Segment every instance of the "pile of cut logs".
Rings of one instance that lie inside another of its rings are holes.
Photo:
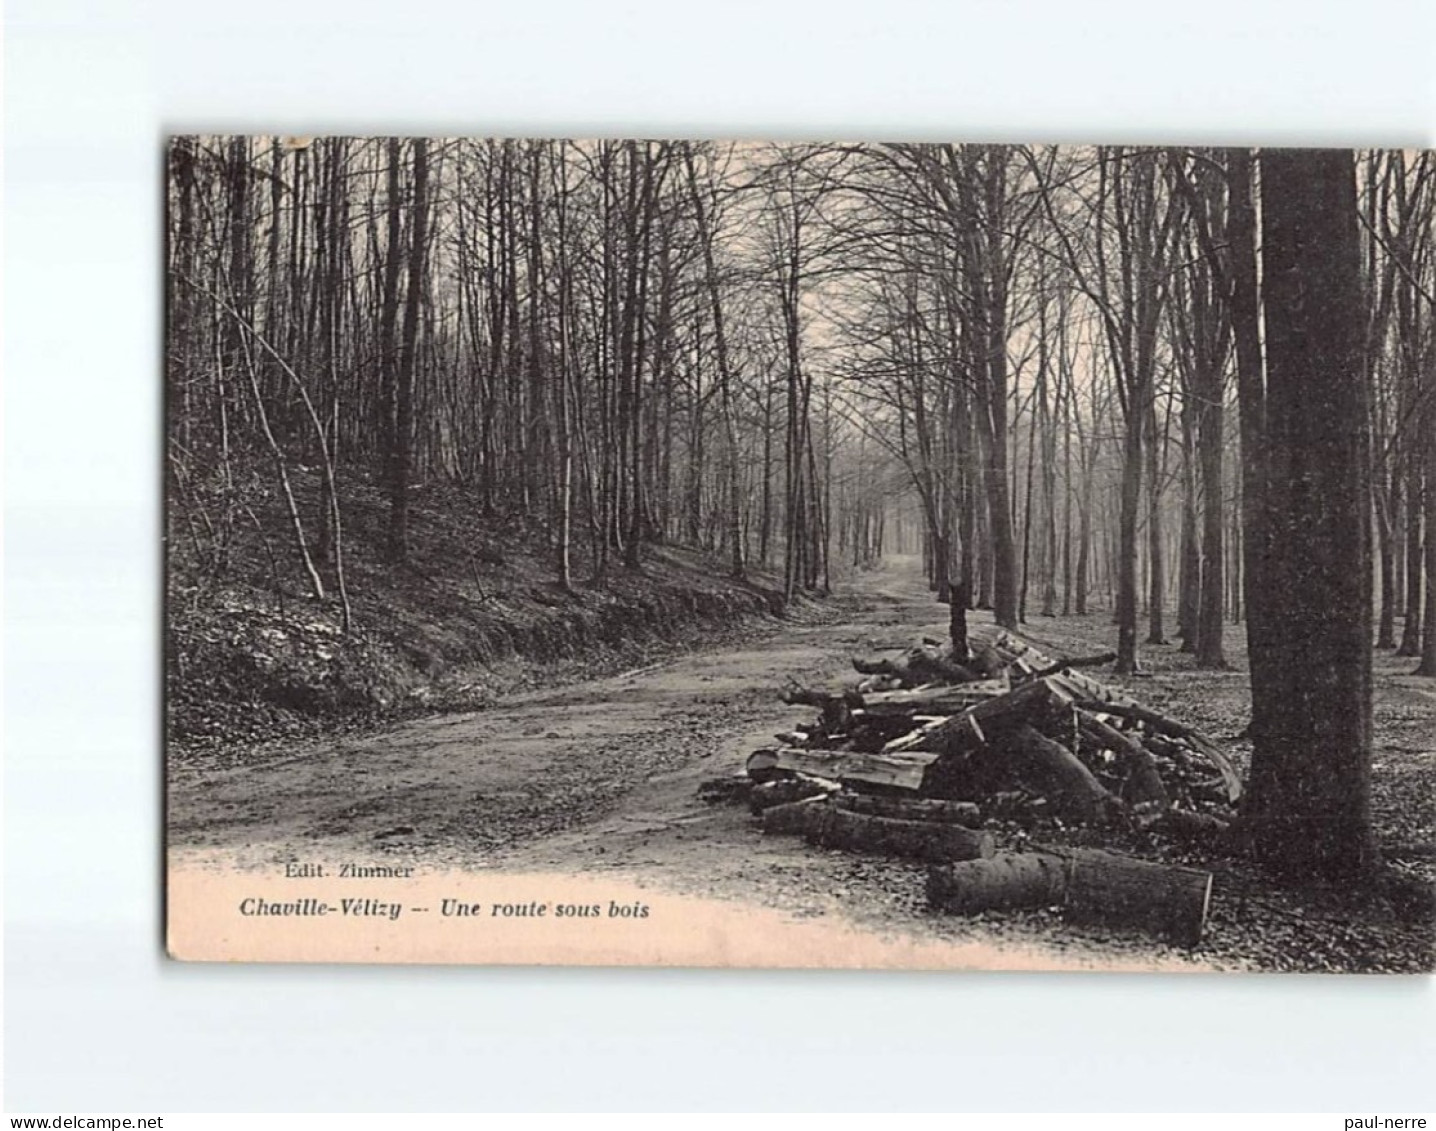
[[[1077,826],[1135,829],[1214,846],[1226,836],[1242,786],[1229,758],[1210,739],[1079,670],[1112,661],[1113,655],[1057,660],[1001,630],[988,641],[973,639],[961,658],[952,647],[929,639],[905,653],[853,660],[862,680],[853,688],[819,689],[792,685],[784,701],[818,708],[817,720],[776,736],[779,744],[753,752],[741,777],[706,782],[700,792],[711,800],[746,800],[768,834],[798,834],[817,846],[918,858],[931,863],[927,895],[932,907],[959,915],[1025,907],[1060,907],[1068,917],[1155,932],[1187,946],[1200,940],[1211,894],[1211,874],[1090,848],[1032,847],[1028,832]],[[1023,850],[999,853],[995,832],[1022,830]]]

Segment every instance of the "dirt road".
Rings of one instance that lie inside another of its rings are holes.
[[[171,846],[232,849],[253,865],[267,865],[324,849],[403,856],[456,867],[488,867],[543,861],[583,863],[587,853],[640,866],[647,832],[716,815],[694,797],[700,779],[739,768],[747,751],[796,719],[776,694],[790,676],[810,682],[847,671],[852,652],[877,645],[903,646],[927,621],[940,630],[943,610],[924,589],[914,563],[901,560],[884,571],[864,575],[838,596],[836,623],[783,625],[744,647],[695,651],[653,667],[606,679],[515,697],[484,711],[418,720],[360,737],[335,738],[290,748],[227,769],[194,764],[172,766],[168,817]]]

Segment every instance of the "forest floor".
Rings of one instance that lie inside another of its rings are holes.
[[[1425,972],[1436,968],[1436,929],[1431,900],[1436,863],[1436,683],[1407,675],[1414,662],[1379,653],[1376,662],[1374,805],[1378,831],[1392,875],[1406,879],[1373,894],[1283,886],[1242,860],[1199,860],[1216,874],[1207,937],[1192,950],[1068,922],[1045,910],[956,919],[926,910],[923,865],[815,849],[794,838],[764,837],[744,807],[705,804],[695,793],[701,780],[739,771],[747,754],[809,714],[778,699],[789,677],[808,683],[851,678],[852,655],[910,645],[919,634],[944,632],[947,610],[932,599],[913,560],[898,559],[841,585],[824,616],[739,628],[736,635],[625,674],[508,696],[486,708],[279,745],[191,747],[170,759],[168,818],[170,864],[223,858],[236,868],[262,870],[296,859],[358,857],[467,872],[595,874],[635,880],[645,886],[929,944],[974,942],[1044,954],[1065,965],[1348,972]],[[1145,702],[1209,732],[1244,769],[1250,748],[1241,738],[1248,706],[1242,633],[1234,628],[1226,642],[1231,672],[1198,672],[1173,644],[1143,648],[1147,673],[1126,683]],[[1052,654],[1083,654],[1107,648],[1112,632],[1108,615],[1032,619],[1023,633]],[[1193,860],[1167,844],[1134,842],[1114,846],[1172,861]],[[992,622],[979,612],[971,620],[978,633]]]

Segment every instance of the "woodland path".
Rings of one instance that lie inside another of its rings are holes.
[[[224,768],[197,762],[170,767],[168,821],[172,851],[222,849],[254,867],[333,853],[420,860],[428,864],[466,868],[536,862],[565,846],[580,865],[585,841],[594,840],[612,861],[633,856],[634,838],[645,825],[663,826],[712,811],[694,797],[701,779],[740,768],[748,748],[771,740],[771,731],[794,721],[795,710],[779,702],[778,690],[790,676],[810,683],[849,672],[850,655],[872,646],[906,646],[925,625],[941,632],[946,608],[933,602],[914,559],[897,559],[882,569],[857,575],[834,596],[827,623],[783,623],[742,646],[695,650],[637,672],[514,696],[482,711],[414,720],[366,734],[321,739],[245,758]]]

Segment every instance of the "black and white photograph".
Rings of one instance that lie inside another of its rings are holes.
[[[174,958],[208,960],[1167,971],[1429,972],[1436,949],[1436,153],[1412,150],[186,134],[166,143],[164,457],[167,934]]]

